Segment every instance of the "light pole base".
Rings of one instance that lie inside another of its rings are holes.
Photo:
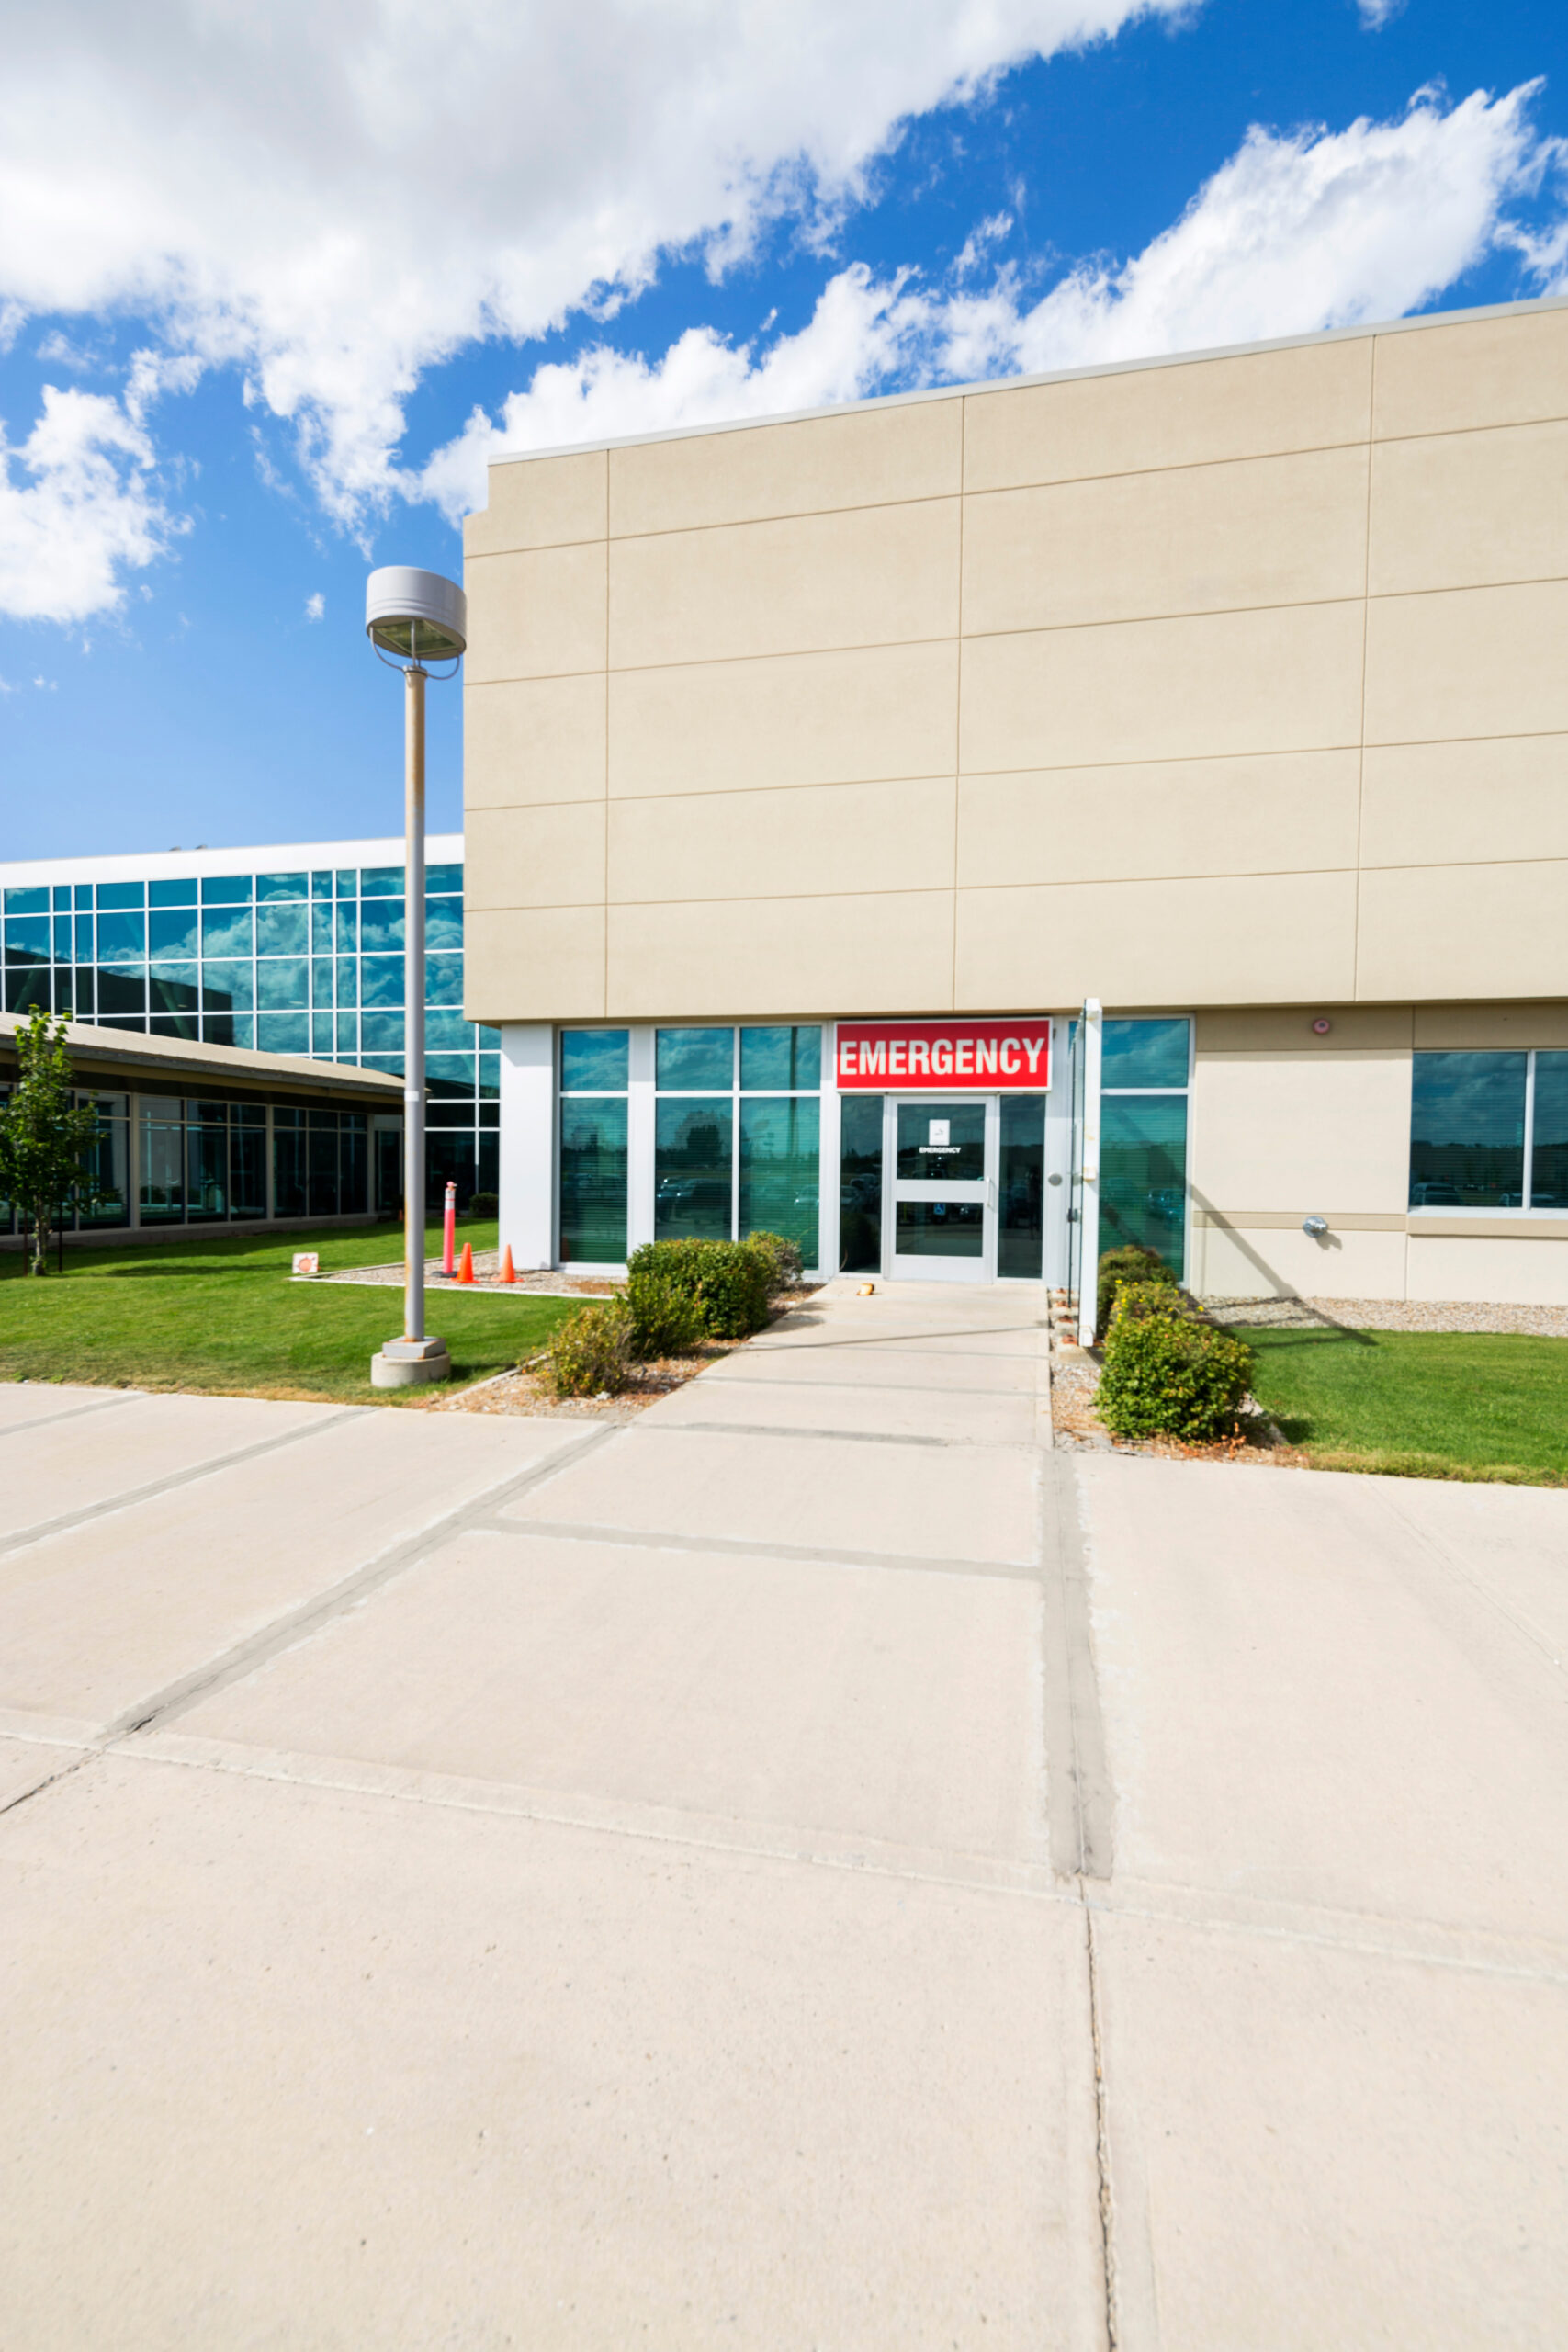
[[[388,1389],[434,1382],[448,1378],[453,1368],[445,1340],[432,1337],[418,1340],[400,1339],[388,1341],[371,1362],[371,1382],[374,1388]]]

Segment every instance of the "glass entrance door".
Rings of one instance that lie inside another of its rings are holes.
[[[994,1281],[997,1271],[997,1173],[999,1124],[998,1099],[942,1100],[926,1094],[914,1099],[887,1097],[886,1109],[885,1163],[891,1171],[891,1213],[886,1222],[888,1277],[979,1283]]]

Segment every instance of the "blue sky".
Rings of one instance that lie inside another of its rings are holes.
[[[937,381],[1090,362],[1568,289],[1568,11],[1538,0],[607,0],[591,12],[475,0],[447,51],[431,49],[424,14],[385,0],[211,13],[197,0],[152,0],[137,12],[63,0],[21,25],[0,96],[0,859],[379,833],[400,824],[400,697],[358,633],[367,566],[385,560],[460,571],[457,522],[495,452],[795,408]],[[460,696],[431,691],[432,828],[460,823]]]

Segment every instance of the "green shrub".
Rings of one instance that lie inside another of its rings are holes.
[[[761,1328],[767,1319],[773,1272],[771,1260],[745,1243],[694,1238],[646,1244],[629,1257],[627,1295],[635,1303],[638,1284],[647,1276],[658,1276],[697,1303],[705,1334],[718,1339],[740,1339]]]
[[[548,1376],[557,1396],[580,1396],[618,1392],[626,1386],[633,1356],[633,1318],[624,1300],[616,1297],[603,1305],[596,1303],[580,1309],[557,1327],[547,1355]]]
[[[1123,1283],[1117,1295],[1105,1350],[1104,1368],[1096,1400],[1101,1419],[1114,1433],[1127,1437],[1168,1435],[1197,1443],[1229,1434],[1253,1376],[1253,1356],[1247,1345],[1196,1317],[1168,1283]]]
[[[626,1296],[632,1324],[632,1345],[636,1356],[644,1359],[694,1353],[706,1335],[699,1299],[656,1269],[634,1267],[629,1276]]]
[[[799,1244],[781,1235],[764,1230],[749,1233],[744,1246],[763,1255],[769,1261],[772,1271],[772,1287],[774,1292],[788,1289],[800,1281],[803,1270],[802,1253]]]
[[[1099,1261],[1097,1288],[1096,1339],[1103,1341],[1109,1328],[1112,1306],[1118,1290],[1125,1283],[1176,1285],[1176,1277],[1158,1254],[1138,1244],[1129,1244],[1103,1252]]]
[[[484,1219],[495,1216],[498,1213],[498,1198],[496,1194],[486,1192],[477,1192],[469,1198],[465,1214],[471,1217]]]

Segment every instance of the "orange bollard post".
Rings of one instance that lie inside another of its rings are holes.
[[[473,1283],[476,1280],[473,1265],[471,1244],[465,1242],[457,1278],[459,1283]]]
[[[513,1284],[517,1281],[510,1245],[506,1245],[503,1253],[500,1279],[502,1283]]]

